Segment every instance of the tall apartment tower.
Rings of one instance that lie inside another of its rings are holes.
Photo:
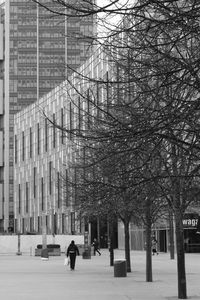
[[[30,0],[0,0],[0,232],[5,232],[12,231],[14,227],[13,182],[13,148],[14,143],[13,124],[14,114],[34,102],[54,88],[68,76],[91,55],[91,47],[90,42],[95,30],[94,21],[92,17],[85,18],[73,17],[68,17],[61,15],[57,16],[39,5]],[[49,0],[49,4],[54,2]],[[47,4],[48,0],[43,2]],[[67,64],[70,68],[66,68]]]

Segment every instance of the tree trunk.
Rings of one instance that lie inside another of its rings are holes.
[[[186,279],[185,265],[185,261],[184,242],[183,226],[182,219],[182,215],[180,211],[176,211],[175,213],[176,235],[177,253],[177,264],[178,284],[178,298],[181,299],[187,299]]]
[[[146,214],[146,280],[147,282],[151,282],[153,281],[152,270],[152,249],[151,249],[152,247],[151,242],[152,244],[151,235],[151,220],[150,203],[151,199],[147,199]]]
[[[174,240],[174,229],[173,218],[173,214],[171,208],[169,208],[169,245],[170,255],[170,259],[172,259],[172,261],[175,257]]]
[[[112,246],[111,245],[109,250],[110,254],[110,266],[114,266],[114,250]]]
[[[125,255],[127,266],[127,272],[131,272],[131,268],[130,253],[130,242],[129,227],[129,221],[125,220],[124,223],[125,240]]]
[[[113,241],[113,235],[114,233],[113,228],[113,224],[114,223],[110,222],[110,227],[109,225],[110,231],[109,235],[110,237],[109,249],[110,255],[110,266],[113,266],[114,264],[114,256]]]

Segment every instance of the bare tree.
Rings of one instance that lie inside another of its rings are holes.
[[[82,131],[73,130],[73,134],[80,138],[90,142],[89,147],[96,141],[118,146],[125,158],[132,160],[132,155],[137,153],[145,143],[152,143],[151,154],[154,149],[159,149],[162,159],[162,166],[160,174],[156,176],[162,179],[162,184],[165,188],[169,185],[171,189],[169,193],[170,205],[174,212],[176,228],[178,284],[178,298],[186,299],[187,295],[183,240],[183,231],[182,220],[183,214],[190,202],[189,198],[191,194],[186,193],[185,187],[192,191],[198,183],[199,173],[198,163],[199,157],[199,64],[200,60],[199,51],[199,18],[200,6],[199,1],[192,0],[188,1],[152,1],[145,0],[132,3],[128,1],[125,6],[119,1],[112,1],[109,5],[101,7],[96,5],[79,7],[67,2],[68,8],[72,9],[73,13],[86,17],[90,15],[101,17],[103,12],[103,23],[107,29],[110,16],[122,15],[122,22],[109,32],[103,44],[103,48],[115,66],[115,76],[111,79],[107,77],[101,78],[83,78],[91,82],[104,86],[107,96],[108,103],[99,105],[93,100],[88,101],[100,112],[101,118],[95,118],[88,108],[85,114],[91,120],[90,124],[95,123],[95,127],[89,126]],[[102,37],[97,35],[95,42],[102,43]],[[105,124],[98,131],[98,126],[103,119]],[[135,175],[135,167],[128,172]],[[152,174],[151,183],[155,181],[155,174]],[[56,14],[67,13],[55,11]],[[77,70],[77,76],[82,76]],[[67,5],[58,1],[62,5]],[[146,151],[150,151],[147,146]],[[85,94],[82,99],[86,98]]]

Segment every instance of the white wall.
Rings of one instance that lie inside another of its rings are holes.
[[[0,60],[3,60],[3,24],[0,24]]]
[[[0,166],[3,166],[3,131],[0,131]]]
[[[3,185],[4,184],[0,183],[0,219],[4,218],[3,217]]]
[[[24,254],[34,255],[35,248],[37,247],[37,244],[42,244],[42,235],[20,235],[20,245],[21,243],[20,251]],[[84,237],[81,235],[56,235],[54,239],[52,235],[47,235],[47,244],[54,244],[52,243],[59,244],[61,247],[61,252],[64,252],[66,247],[70,244],[71,240],[74,240],[76,244],[84,244]],[[18,236],[16,235],[0,235],[0,254],[15,254],[18,250]]]
[[[0,79],[0,115],[3,115],[3,80]]]

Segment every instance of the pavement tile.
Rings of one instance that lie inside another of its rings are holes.
[[[109,251],[103,248],[101,256],[92,256],[91,259],[84,259],[80,256],[77,258],[75,271],[71,271],[69,266],[64,266],[64,255],[57,257],[50,257],[49,261],[43,261],[38,257],[24,255],[20,256],[12,255],[0,255],[0,294],[2,300],[54,300],[58,299],[81,300],[91,299],[100,300],[173,300],[177,299],[177,285],[176,260],[170,260],[168,253],[161,253],[157,256],[152,257],[153,263],[153,282],[149,283],[145,282],[145,252],[141,251],[131,251],[132,273],[127,273],[127,277],[114,277],[114,270],[109,264]],[[200,253],[198,254],[186,254],[187,287],[188,293],[188,299],[193,300],[200,299]],[[120,250],[115,250],[115,259],[124,258],[124,251]]]

